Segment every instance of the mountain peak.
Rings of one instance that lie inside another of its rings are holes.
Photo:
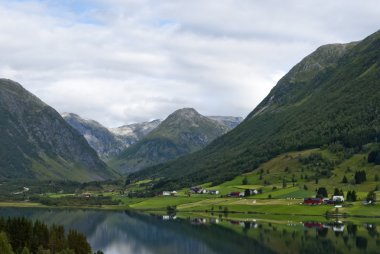
[[[282,78],[278,82],[275,87],[271,90],[269,94],[255,109],[247,118],[252,118],[266,111],[273,111],[280,107],[289,104],[294,104],[298,101],[304,100],[317,88],[319,83],[314,81],[315,78],[322,73],[326,72],[330,69],[334,69],[338,63],[352,48],[356,46],[359,42],[352,42],[344,44],[329,44],[318,47],[316,50],[304,58],[296,65]]]
[[[175,116],[189,118],[200,116],[200,114],[193,108],[181,108],[183,109],[179,109],[172,113],[169,117],[171,116]]]
[[[230,130],[226,125],[217,121],[204,116],[200,114],[193,108],[184,108],[175,111],[171,114],[155,129],[143,139],[127,149],[114,161],[114,167],[120,169],[123,173],[136,171],[145,167],[154,165],[178,158],[180,156],[200,150],[216,138],[224,134]]]

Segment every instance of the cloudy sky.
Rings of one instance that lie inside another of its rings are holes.
[[[322,44],[359,40],[380,29],[380,10],[378,0],[336,0],[332,1],[302,0],[154,0],[0,0],[0,77],[14,79],[60,112],[75,112],[86,118],[94,119],[109,127],[159,118],[163,119],[174,110],[185,107],[193,107],[205,115],[223,115],[246,116],[265,96],[275,84],[278,79],[305,56]]]

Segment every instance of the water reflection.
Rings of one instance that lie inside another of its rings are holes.
[[[32,209],[0,208],[0,216],[23,216],[42,220],[49,224],[56,223],[62,224],[69,228],[74,228],[86,234],[94,250],[102,249],[106,254],[116,254],[141,253],[145,254],[178,253],[203,253],[207,254],[220,253],[315,253],[379,253],[380,239],[377,223],[360,223],[356,224],[343,221],[328,221],[322,222],[313,220],[300,222],[254,219],[250,218],[244,219],[235,219],[224,216],[204,217],[179,214],[163,215],[149,215],[125,212],[111,212],[84,210],[62,210]]]

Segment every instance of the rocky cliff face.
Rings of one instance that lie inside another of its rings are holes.
[[[110,164],[115,168],[124,173],[136,171],[148,166],[159,164],[199,150],[204,147],[216,138],[231,130],[226,125],[201,115],[192,108],[184,108],[176,111],[167,117],[167,119],[140,141],[127,149]]]
[[[107,179],[116,176],[99,158],[96,153],[79,133],[69,125],[65,121],[55,110],[27,91],[21,85],[10,80],[0,79],[0,178],[32,178],[55,179],[65,179],[82,181]]]
[[[135,143],[143,138],[156,128],[161,122],[161,121],[157,119],[152,121],[132,124],[110,129],[109,130],[127,147]]]
[[[106,161],[118,155],[128,147],[144,137],[155,128],[157,127],[160,122],[158,119],[151,122],[146,122],[122,126],[121,127],[108,129],[99,123],[93,120],[84,119],[78,115],[71,113],[63,113],[62,115],[64,119],[84,137],[92,148],[96,151],[101,158]]]

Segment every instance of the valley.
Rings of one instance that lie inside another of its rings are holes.
[[[246,117],[217,115],[207,116],[190,107],[179,108],[161,120],[154,118],[110,128],[74,113],[60,113],[16,82],[9,79],[0,79],[0,212],[11,217],[19,213],[25,217],[42,218],[49,222],[83,220],[79,225],[70,224],[85,231],[90,243],[114,253],[141,251],[159,246],[160,250],[146,253],[175,253],[188,247],[209,253],[246,253],[251,249],[264,253],[310,253],[310,248],[317,247],[311,253],[326,253],[328,247],[333,254],[339,249],[356,253],[376,251],[380,243],[378,227],[380,216],[380,30],[359,41],[321,46],[304,58],[279,80],[269,93]],[[18,254],[31,247],[37,251],[30,238],[27,246],[10,239]],[[160,243],[168,241],[169,237],[180,240],[187,244],[164,246]],[[16,228],[0,217],[0,231]],[[91,250],[84,234],[79,236],[86,247],[84,254],[89,254]],[[243,247],[230,242],[220,243],[219,236],[226,240],[230,238],[242,243]],[[70,247],[64,233],[60,233],[65,244],[60,250]],[[126,236],[133,238],[131,245],[125,246]],[[44,243],[54,253],[56,245]],[[6,231],[8,235],[18,238],[14,231]],[[55,233],[53,223],[51,237],[54,241]],[[27,231],[32,235],[30,220]],[[95,234],[88,228],[99,229]],[[144,242],[145,236],[149,236],[149,242]],[[105,244],[96,240],[105,238]],[[0,236],[8,241],[4,232]],[[115,236],[115,246],[110,241]]]

